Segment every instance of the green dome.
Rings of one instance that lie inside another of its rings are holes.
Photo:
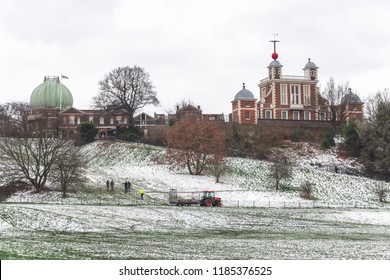
[[[71,107],[73,104],[73,99],[72,95],[70,91],[67,87],[60,83],[59,77],[55,76],[46,76],[43,83],[36,87],[33,91],[30,98],[30,104],[32,108],[60,108]]]

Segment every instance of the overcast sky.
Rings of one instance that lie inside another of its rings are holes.
[[[98,81],[114,68],[121,66],[142,66],[150,75],[161,103],[160,107],[147,107],[146,113],[164,113],[182,100],[190,100],[196,105],[200,105],[204,113],[230,113],[232,100],[245,81],[247,88],[259,97],[259,80],[267,76],[267,67],[271,61],[273,33],[277,33],[279,60],[283,65],[283,75],[303,75],[303,69],[309,57],[319,68],[319,77],[322,89],[331,76],[339,83],[349,82],[351,87],[364,99],[378,91],[390,87],[390,1],[335,0],[317,1],[312,0],[276,1],[246,0],[235,1],[223,0],[165,1],[141,0],[0,0],[0,103],[15,101],[29,101],[31,93],[43,80],[45,75],[65,75],[70,78],[62,82],[72,91],[75,108],[86,109],[90,107],[92,97],[98,94]]]

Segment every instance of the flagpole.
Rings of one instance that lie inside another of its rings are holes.
[[[62,109],[62,94],[60,94],[60,112]],[[61,85],[62,83],[62,75],[61,73],[60,80]]]

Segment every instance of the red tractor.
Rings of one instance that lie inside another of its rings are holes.
[[[221,198],[216,196],[215,191],[211,190],[204,190],[202,193],[200,201],[200,206],[206,206],[210,207],[211,206],[215,207],[220,207],[222,206],[222,202]]]
[[[216,196],[215,191],[211,190],[203,190],[200,196],[200,199],[196,197],[195,193],[193,193],[192,198],[184,198],[178,197],[177,190],[178,189],[170,189],[169,194],[169,203],[172,204],[179,206],[189,206],[193,205],[208,206],[220,207],[222,206],[222,202],[221,198]]]

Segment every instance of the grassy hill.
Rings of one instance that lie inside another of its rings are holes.
[[[20,192],[11,197],[6,201],[33,201],[65,203],[93,203],[114,204],[139,203],[137,192],[141,188],[146,191],[146,203],[159,204],[166,204],[168,200],[168,191],[172,188],[177,189],[182,196],[189,196],[193,192],[199,192],[205,189],[215,189],[222,198],[225,206],[295,207],[389,207],[390,205],[380,203],[371,189],[378,184],[383,184],[389,186],[389,183],[380,182],[364,177],[333,172],[332,166],[337,163],[341,171],[356,168],[356,164],[348,160],[338,158],[334,151],[321,151],[310,147],[290,148],[286,150],[294,160],[293,179],[289,182],[284,183],[287,188],[283,191],[275,191],[267,175],[271,163],[266,161],[238,158],[228,158],[228,172],[222,178],[221,183],[216,183],[213,177],[208,175],[190,176],[186,170],[178,171],[171,171],[167,165],[162,164],[162,159],[166,150],[160,147],[122,142],[98,141],[83,147],[82,151],[88,162],[86,174],[89,179],[87,187],[72,186],[68,199],[61,200],[59,192],[54,189],[45,193],[37,194],[30,192]],[[299,196],[301,184],[307,181],[313,183],[315,201],[305,200]],[[105,181],[112,178],[116,184],[113,192],[106,192]],[[132,192],[125,194],[123,183],[129,179],[132,183]]]
[[[369,188],[378,182],[366,178],[331,172],[326,163],[340,161],[333,152],[294,153],[299,160],[294,168],[294,179],[289,183],[288,191],[276,192],[266,177],[270,164],[264,161],[236,158],[229,158],[229,171],[218,185],[211,176],[189,176],[185,170],[173,172],[159,160],[164,154],[163,148],[127,143],[98,141],[82,148],[88,163],[86,174],[90,180],[86,187],[73,186],[68,198],[62,199],[59,191],[49,185],[47,192],[36,194],[26,190],[17,192],[0,205],[0,259],[390,259],[389,251],[390,215],[388,204],[379,204]],[[220,208],[167,206],[169,188],[176,188],[183,197],[207,188],[217,190],[224,201],[224,207]],[[315,183],[315,202],[299,198],[299,186],[305,179]],[[114,191],[107,191],[105,184],[106,179],[114,179],[116,183]],[[125,193],[122,183],[129,179],[134,187],[131,193]],[[141,188],[146,189],[146,199],[141,201],[136,192]]]

